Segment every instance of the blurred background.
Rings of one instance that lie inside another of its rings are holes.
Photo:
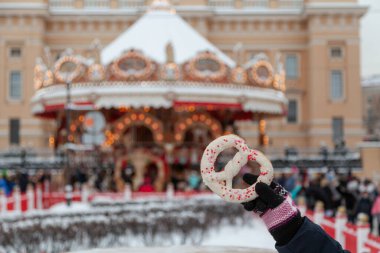
[[[227,230],[250,221],[238,206],[231,207],[231,214],[223,213],[227,204],[217,201],[202,182],[200,171],[200,160],[207,145],[221,135],[234,133],[244,138],[249,146],[265,153],[273,163],[276,180],[289,191],[296,202],[307,210],[323,207],[325,217],[335,217],[340,207],[344,207],[349,222],[355,223],[360,212],[366,214],[373,234],[378,234],[377,216],[380,212],[380,202],[376,204],[380,179],[380,56],[378,28],[380,24],[380,2],[372,0],[157,0],[0,0],[0,150],[2,231],[6,233],[27,217],[36,222],[25,229],[25,236],[38,230],[41,241],[34,244],[33,248],[16,248],[17,241],[33,241],[32,237],[21,238],[16,230],[1,243],[9,252],[58,252],[96,247],[158,245],[162,242],[147,224],[137,223],[134,215],[148,216],[158,210],[174,220],[166,221],[155,215],[149,223],[165,227],[160,236],[173,232],[169,227],[183,226],[173,221],[185,216],[189,224],[197,224],[199,231],[189,225],[183,231],[185,239],[175,238],[168,245],[206,243],[200,238],[223,224],[227,234],[238,233]],[[264,238],[254,242],[243,235],[230,240],[210,237],[208,243],[266,247],[273,249],[273,242],[268,233]],[[62,228],[62,224],[46,229],[57,216],[71,223],[73,214],[78,220],[71,232]],[[248,163],[234,181],[234,188],[245,188],[240,176],[247,172],[258,173],[257,164]],[[236,149],[228,149],[218,156],[216,167],[220,169],[236,154]],[[185,200],[193,201],[198,208],[189,215],[180,213]],[[93,219],[102,219],[109,225],[100,224],[98,230],[94,229]],[[139,239],[125,240],[128,233],[143,236]],[[262,224],[250,225],[256,229],[247,232],[263,230]],[[119,232],[112,224],[123,224]],[[50,236],[47,244],[41,240]],[[137,231],[126,229],[137,226]]]

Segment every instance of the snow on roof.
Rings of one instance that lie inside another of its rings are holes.
[[[362,87],[367,87],[380,86],[380,74],[378,75],[374,75],[368,78],[362,80]]]
[[[200,52],[207,50],[214,53],[225,63],[231,67],[235,67],[235,62],[207,40],[187,23],[178,15],[172,12],[164,10],[150,10],[138,20],[128,29],[102,50],[101,55],[102,64],[107,65],[117,58],[121,56],[123,52],[133,49],[141,50],[145,55],[162,64],[166,62],[166,47],[171,42],[174,52],[174,59],[177,64],[181,64],[194,57]]]

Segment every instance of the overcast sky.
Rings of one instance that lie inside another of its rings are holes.
[[[376,74],[380,74],[380,0],[358,0],[362,4],[369,5],[369,9],[366,15],[362,18],[361,23],[361,59],[362,77],[367,77]]]

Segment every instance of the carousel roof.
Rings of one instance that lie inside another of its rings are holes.
[[[142,51],[148,57],[161,64],[166,62],[166,48],[168,44],[172,45],[174,53],[174,62],[178,64],[182,64],[201,52],[206,51],[212,52],[226,64],[230,67],[235,67],[235,62],[216,47],[195,30],[178,15],[174,11],[158,9],[154,9],[149,11],[138,20],[135,23],[101,51],[101,58],[102,64],[106,65],[119,57],[122,53],[131,49],[136,49]]]
[[[52,60],[51,55],[47,52],[44,60],[38,58],[34,71],[34,83],[36,92],[32,100],[32,113],[46,117],[55,117],[65,106],[67,93],[66,84],[71,84],[70,94],[72,103],[69,107],[73,110],[90,110],[102,108],[139,107],[167,108],[179,106],[215,108],[227,108],[257,113],[263,113],[280,116],[284,113],[287,101],[284,94],[285,86],[285,76],[280,55],[276,55],[275,61],[271,63],[269,58],[264,54],[258,54],[246,64],[237,64],[204,38],[182,19],[170,9],[170,4],[155,5],[132,26],[102,50],[98,42],[90,46],[92,55],[86,57],[75,54],[73,50],[66,50],[57,61]],[[161,4],[166,2],[161,0]]]

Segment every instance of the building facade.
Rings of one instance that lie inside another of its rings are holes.
[[[365,123],[366,129],[366,139],[373,141],[380,141],[380,76],[376,75],[371,77],[367,78],[362,81],[363,105],[363,119]]]
[[[288,146],[305,147],[318,147],[323,143],[331,146],[344,140],[349,147],[353,147],[364,137],[360,76],[360,53],[359,20],[366,11],[366,7],[361,6],[354,0],[335,0],[334,2],[325,0],[259,0],[173,0],[171,3],[179,14],[202,35],[237,62],[246,62],[257,54],[264,53],[272,63],[279,61],[285,62],[288,105],[288,112],[284,119],[266,121],[270,146],[281,148]],[[47,123],[31,115],[30,100],[35,91],[33,84],[35,59],[46,54],[46,48],[50,47],[50,56],[45,58],[56,60],[65,49],[71,48],[77,53],[85,55],[92,50],[88,47],[96,38],[105,46],[134,23],[145,11],[151,1],[137,0],[6,0],[0,0],[0,150],[8,149],[14,146],[20,146],[25,148],[48,147],[51,134],[54,130],[56,122]],[[239,126],[239,133],[253,145],[257,144],[258,128],[255,122],[241,122]]]

